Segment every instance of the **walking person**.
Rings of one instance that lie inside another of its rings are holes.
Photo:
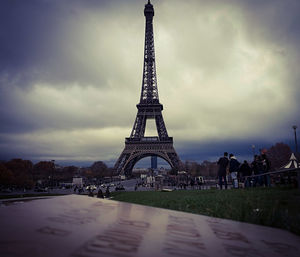
[[[92,190],[89,190],[88,196],[93,197],[94,197],[94,194]]]
[[[107,198],[111,197],[110,196],[109,186],[108,185],[106,189],[105,196]]]
[[[263,173],[266,173],[270,171],[270,162],[265,153],[264,153],[261,155],[262,159]],[[266,175],[264,175],[263,178],[264,185],[267,187],[270,187],[271,186],[271,182],[270,175],[268,174]]]
[[[240,165],[240,164],[234,155],[231,153],[229,156],[229,170],[232,180],[233,188],[238,188],[238,173]]]
[[[258,182],[259,186],[262,186],[264,183],[264,177],[262,175],[265,171],[264,172],[264,167],[262,157],[260,154],[258,157],[257,155],[257,162],[256,160],[257,165],[258,173],[260,176],[258,176]]]
[[[223,181],[224,180],[225,189],[227,189],[227,184],[226,173],[226,169],[228,165],[229,162],[228,157],[228,153],[226,152],[224,152],[224,156],[219,159],[217,163],[219,166],[218,173],[219,185],[220,189],[222,189]]]
[[[190,182],[191,188],[192,189],[194,189],[195,182],[194,178],[191,178]]]
[[[80,194],[84,192],[83,186],[81,186],[78,190],[78,194]]]
[[[97,193],[97,198],[104,198],[103,192],[102,191],[100,187],[99,188],[99,189]]]
[[[251,167],[254,175],[258,175],[259,173],[258,155],[255,155],[254,158],[253,162],[251,163]],[[253,187],[256,187],[258,182],[259,182],[259,178],[260,177],[257,176],[253,177]]]
[[[248,177],[252,175],[252,171],[251,168],[246,160],[245,159],[243,163],[240,167],[239,172],[244,181],[244,187],[247,188],[251,186],[251,179],[252,178]]]

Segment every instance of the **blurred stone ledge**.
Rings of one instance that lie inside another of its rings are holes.
[[[21,256],[25,257],[72,256],[83,257],[106,256],[122,257],[141,256],[186,256],[190,257],[207,256],[291,256],[299,256],[300,248],[300,238],[290,232],[278,229],[233,221],[151,207],[77,195],[69,195],[43,199],[38,199],[7,205],[0,205],[0,257]]]

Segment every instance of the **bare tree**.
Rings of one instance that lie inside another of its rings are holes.
[[[271,163],[271,170],[276,170],[280,168],[286,164],[288,162],[292,152],[290,148],[287,144],[283,143],[276,143],[276,144],[267,150],[267,156],[269,159]]]

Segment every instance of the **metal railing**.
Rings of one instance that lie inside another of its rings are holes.
[[[282,169],[274,171],[263,173],[249,176],[245,176],[242,178],[246,179],[250,178],[259,177],[267,175],[277,174],[284,173],[297,172],[297,177],[298,187],[300,190],[300,167],[296,168],[284,169]]]

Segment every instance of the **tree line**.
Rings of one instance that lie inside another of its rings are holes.
[[[73,177],[78,176],[86,178],[87,180],[96,179],[100,179],[100,181],[103,177],[112,176],[112,168],[108,168],[104,162],[100,161],[94,162],[92,166],[83,168],[78,167],[74,166],[68,166],[64,167],[58,166],[52,161],[41,161],[35,164],[34,164],[29,160],[24,160],[19,158],[17,159],[13,159],[9,161],[4,161],[0,162],[0,187],[6,187],[23,188],[30,189],[34,187],[38,183],[39,183],[45,186],[57,186],[61,182],[72,182]]]
[[[41,182],[50,186],[54,186],[59,184],[59,182],[72,182],[72,177],[77,176],[83,177],[89,180],[100,180],[105,177],[109,177],[113,175],[113,169],[108,167],[104,162],[100,161],[95,162],[89,167],[81,168],[74,166],[59,167],[55,165],[54,161],[41,161],[35,164],[33,164],[30,160],[12,159],[13,160],[0,162],[0,187],[5,187],[12,186],[16,188],[33,188],[37,182]],[[292,152],[289,146],[283,143],[277,143],[268,149],[267,150],[267,156],[271,163],[271,170],[277,170],[287,163],[290,157]],[[216,177],[217,173],[218,167],[216,162],[204,161],[201,164],[194,161],[186,161],[183,168],[192,176]],[[238,156],[238,152],[234,154]],[[226,149],[222,150],[220,151],[225,151]]]

